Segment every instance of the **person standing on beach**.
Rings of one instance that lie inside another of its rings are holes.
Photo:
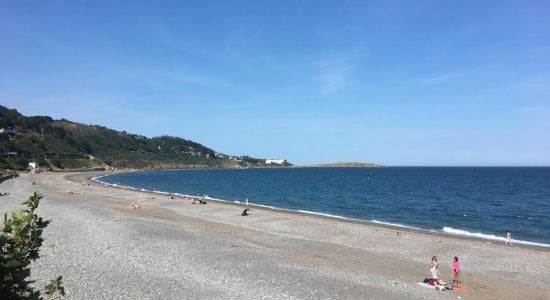
[[[434,280],[434,285],[438,284],[439,270],[438,265],[438,261],[436,256],[433,256],[431,262],[431,264],[432,266],[430,270],[432,279]]]
[[[459,260],[458,262],[458,257],[455,256],[452,264],[453,274],[453,284],[459,284],[460,280],[460,270],[461,268]]]
[[[507,231],[506,234],[506,245],[508,245],[512,246],[512,239],[511,237],[512,235],[510,231]]]

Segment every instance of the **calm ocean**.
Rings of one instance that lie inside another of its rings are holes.
[[[266,169],[149,171],[110,175],[98,178],[102,182],[152,191],[205,196],[232,201],[238,201],[274,207],[398,225],[422,229],[503,241],[507,229],[512,232],[514,240],[518,243],[550,245],[550,167],[386,167],[382,168],[300,168]]]

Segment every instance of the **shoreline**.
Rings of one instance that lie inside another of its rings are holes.
[[[465,235],[449,233],[441,230],[419,228],[403,224],[398,224],[374,220],[365,220],[352,218],[324,213],[300,210],[295,210],[252,203],[248,203],[248,207],[277,212],[314,217],[370,226],[385,228],[431,235],[435,236],[453,238],[497,245],[502,245],[506,241],[499,239],[495,239]],[[115,174],[117,173],[99,172],[103,174],[92,176],[85,176],[86,180],[99,186],[103,186],[107,185],[115,188],[119,188],[152,195],[172,195],[183,199],[191,197],[203,200],[214,201],[220,204],[235,206],[245,206],[245,202],[227,200],[205,196],[198,196],[160,191],[143,190],[136,187],[128,186],[121,186],[99,181],[99,178]],[[513,240],[515,246],[523,248],[532,249],[550,252],[550,244],[520,240]],[[142,172],[155,170],[129,170],[121,173]],[[197,169],[173,169],[173,171],[181,170],[188,171],[199,170]],[[82,173],[95,172],[93,171],[88,171]]]
[[[432,234],[399,228],[361,223],[300,213],[260,208],[253,208],[247,218],[240,215],[244,204],[210,201],[205,205],[194,205],[182,198],[170,199],[169,195],[106,187],[87,180],[100,172],[52,173],[32,176],[27,174],[1,184],[0,190],[11,192],[0,201],[2,211],[15,211],[21,209],[21,201],[36,191],[44,196],[37,214],[51,222],[44,232],[44,244],[40,251],[41,258],[32,264],[32,277],[37,287],[45,286],[55,276],[62,275],[68,299],[99,298],[152,299],[164,298],[223,299],[360,299],[365,297],[380,299],[455,299],[459,297],[475,299],[550,299],[550,289],[546,284],[550,279],[550,252],[536,248],[487,244],[480,241]],[[429,260],[435,254],[441,259],[441,279],[451,281],[450,261],[458,255],[463,266],[462,279],[469,289],[441,292],[418,286],[418,282],[429,276]],[[139,202],[140,209],[130,209],[131,202]]]

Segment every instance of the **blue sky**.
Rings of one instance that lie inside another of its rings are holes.
[[[224,153],[270,158],[285,158],[297,164],[343,161],[379,162],[388,165],[550,165],[550,1],[148,1],[0,1],[0,104],[17,109],[25,115],[47,115],[149,136],[172,135],[194,140]]]

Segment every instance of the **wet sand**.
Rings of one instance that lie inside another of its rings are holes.
[[[33,176],[26,175],[0,183],[0,192],[11,192],[0,199],[0,210],[12,212],[21,208],[20,203],[36,190],[44,196],[38,212],[43,217],[52,221],[45,231],[41,258],[33,264],[33,277],[40,288],[57,275],[63,275],[68,299],[98,298],[181,299],[260,299],[431,299],[435,298],[498,299],[550,299],[550,250],[533,247],[520,247],[414,231],[252,207],[251,216],[241,217],[243,206],[208,201],[207,205],[191,204],[190,200],[159,195],[150,200],[145,193],[106,187],[91,183],[86,179],[97,173],[51,173]],[[430,257],[437,255],[441,263],[441,278],[448,282],[452,279],[450,267],[453,256],[459,256],[463,268],[462,281],[468,285],[468,290],[439,292],[415,285],[429,275]],[[142,208],[130,209],[131,202],[137,202]]]

